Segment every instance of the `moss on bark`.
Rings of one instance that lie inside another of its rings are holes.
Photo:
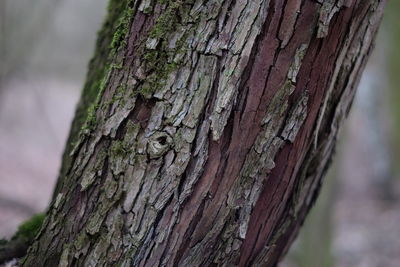
[[[14,235],[10,240],[0,240],[0,264],[1,264],[14,258],[18,258],[24,256],[28,248],[32,243],[36,235],[40,229],[45,218],[45,214],[40,213],[33,216],[28,220],[24,222],[19,226],[17,231]]]
[[[63,182],[65,176],[71,164],[72,159],[70,155],[76,143],[79,139],[79,135],[88,132],[95,122],[95,117],[96,103],[101,96],[101,92],[111,64],[111,58],[115,53],[124,43],[121,39],[123,35],[127,35],[128,21],[130,18],[129,13],[131,0],[110,0],[108,6],[108,14],[98,35],[94,55],[88,66],[88,71],[85,84],[82,91],[80,100],[77,106],[74,118],[63,155],[62,165],[60,170],[60,174],[53,195],[54,200]],[[126,14],[123,16],[120,14]]]
[[[22,265],[99,265],[146,266],[275,265],[292,241],[315,197],[334,146],[338,129],[347,113],[381,16],[384,3],[377,0],[360,1],[338,8],[312,1],[305,1],[303,6],[291,6],[288,1],[251,0],[244,5],[242,1],[149,1],[144,0],[110,4],[112,21],[102,31],[96,54],[82,98],[84,128],[81,135],[71,134],[78,142],[72,156],[65,160],[61,180],[66,180],[59,187],[42,231]],[[322,24],[324,36],[317,35]],[[308,158],[313,158],[313,164],[306,163]],[[133,15],[128,23],[127,14]]]

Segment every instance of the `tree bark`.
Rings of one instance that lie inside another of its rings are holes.
[[[95,57],[91,63],[87,82],[70,137],[75,146],[67,145],[60,180],[43,226],[21,265],[31,266],[274,266],[289,248],[317,194],[334,149],[337,133],[349,110],[360,76],[370,52],[386,1],[376,0],[235,0],[212,1],[200,0],[111,0],[109,8],[109,15],[100,34]]]

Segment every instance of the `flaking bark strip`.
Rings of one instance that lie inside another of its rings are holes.
[[[162,266],[185,265],[191,266],[224,265],[275,265],[311,204],[332,150],[337,130],[350,105],[357,79],[365,61],[367,50],[375,33],[384,3],[376,0],[346,2],[347,8],[335,9],[340,1],[321,3],[303,0],[300,12],[297,1],[201,1],[164,1],[125,1],[118,4],[130,7],[117,16],[107,39],[114,40],[113,57],[106,60],[98,101],[93,103],[87,126],[71,158],[71,164],[59,188],[41,232],[22,264],[26,266],[57,265],[109,265]],[[308,164],[301,164],[312,152],[310,138],[319,134],[330,137],[317,145],[313,155],[322,155]],[[305,171],[307,175],[304,192],[297,182]],[[298,192],[296,201],[292,203],[289,198],[294,191]],[[327,104],[323,112],[317,113],[326,100]],[[328,35],[318,40],[318,31]],[[335,117],[334,126],[326,119]],[[283,228],[277,224],[286,220]],[[343,68],[335,71],[342,62]],[[322,29],[329,24],[329,31]],[[343,50],[343,56],[335,52]]]

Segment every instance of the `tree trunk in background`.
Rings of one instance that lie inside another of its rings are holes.
[[[35,1],[24,1],[2,0],[0,4],[0,94],[3,86],[13,77],[26,67],[29,58],[37,45],[38,41],[42,39],[44,34],[51,24],[51,18],[55,13],[62,0],[49,1],[45,0]]]
[[[392,116],[392,135],[389,141],[391,158],[393,162],[398,162],[400,159],[400,108],[398,105],[400,98],[400,93],[398,89],[400,80],[400,78],[398,74],[400,69],[400,51],[397,49],[400,44],[400,26],[397,22],[400,9],[400,1],[392,1],[388,3],[386,15],[386,21],[385,28],[389,34],[385,35],[388,41],[388,45],[385,48],[387,59],[386,58],[388,72],[386,74],[388,79],[389,93],[389,110]],[[393,185],[396,180],[400,179],[400,166],[396,164],[393,164],[393,170],[394,174],[392,179],[387,184],[388,190],[393,198]]]
[[[350,107],[359,78],[369,54],[386,1],[372,0],[331,0],[327,1],[293,0],[241,0],[207,1],[203,0],[123,1],[111,0],[109,8],[109,15],[99,36],[95,57],[91,63],[87,81],[73,126],[67,147],[59,182],[47,217],[41,230],[23,262],[23,266],[107,266],[117,264],[124,266],[207,266],[213,265],[274,266],[288,249],[316,196],[333,150],[338,130]]]

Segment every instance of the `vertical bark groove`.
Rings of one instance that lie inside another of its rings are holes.
[[[369,54],[386,1],[372,0],[337,0],[321,1],[299,0],[233,0],[219,1],[193,0],[126,0],[118,3],[121,14],[113,18],[107,37],[111,45],[107,58],[101,53],[95,56],[104,58],[97,99],[93,103],[69,161],[63,170],[62,179],[41,231],[23,262],[24,266],[96,266],[120,265],[128,266],[274,266],[289,247],[317,194],[334,147],[338,131],[349,110],[359,78]],[[117,1],[111,1],[110,10],[116,5]]]

